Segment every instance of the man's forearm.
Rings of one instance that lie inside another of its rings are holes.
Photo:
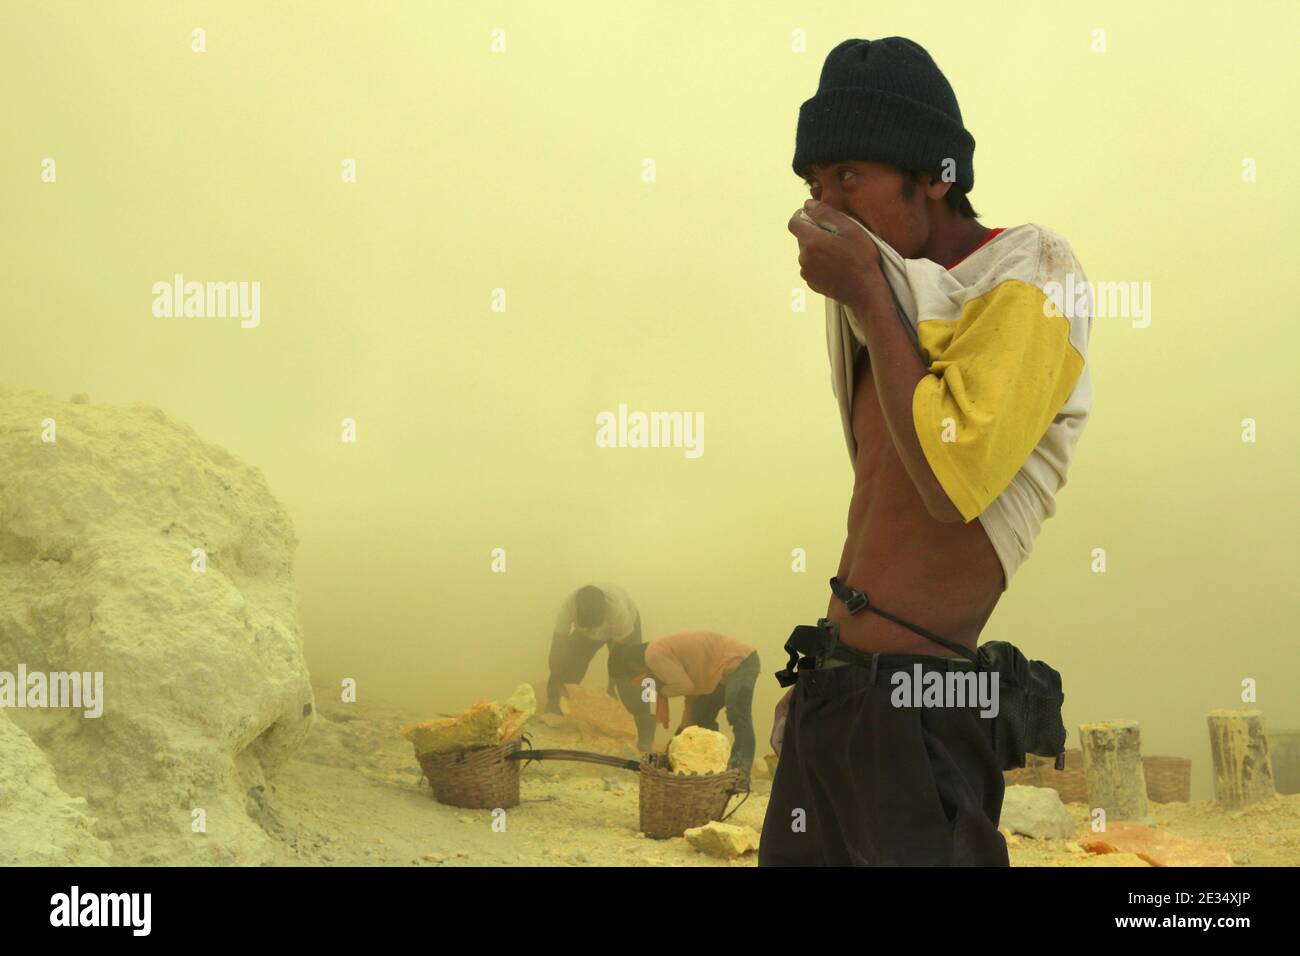
[[[877,269],[878,279],[870,283],[863,299],[848,305],[859,318],[865,338],[878,397],[893,443],[908,474],[931,515],[942,522],[963,521],[962,516],[941,486],[927,460],[916,433],[912,411],[913,396],[920,380],[930,373],[917,354],[913,344],[902,324],[905,319],[898,314],[887,282]]]

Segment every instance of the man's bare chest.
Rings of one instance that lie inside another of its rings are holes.
[[[884,482],[898,484],[896,491],[912,487],[893,442],[890,430],[881,406],[866,348],[861,348],[855,364],[853,396],[851,405],[852,427],[857,447],[855,471],[859,485],[867,478],[873,483]]]

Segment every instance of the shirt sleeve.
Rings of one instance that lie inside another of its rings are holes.
[[[678,660],[667,649],[650,645],[646,652],[646,664],[656,680],[656,694],[661,697],[690,696],[694,694],[694,682]]]
[[[1085,359],[1070,341],[1071,323],[1037,286],[1018,280],[1006,280],[988,292],[966,303],[956,321],[923,321],[918,324],[919,342],[931,365],[913,394],[912,412],[919,442],[938,481],[967,523],[977,517],[1005,490],[1045,433],[1082,374]]]
[[[611,594],[610,621],[607,627],[607,640],[612,643],[623,644],[631,643],[630,639],[634,632],[638,613],[635,603],[627,593],[620,589]]]

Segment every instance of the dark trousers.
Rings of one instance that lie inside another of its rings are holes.
[[[728,766],[742,770],[747,778],[750,774],[755,755],[756,742],[752,714],[754,689],[760,674],[760,663],[757,651],[740,663],[734,671],[723,680],[712,694],[696,698],[692,708],[693,723],[708,729],[718,731],[717,714],[725,707],[726,718],[733,731],[734,739]]]
[[[563,692],[563,685],[581,683],[585,677],[591,661],[602,647],[606,646],[605,642],[595,641],[576,635],[568,635],[559,649],[559,657],[552,669],[547,688],[548,710],[559,713],[559,700]],[[637,727],[638,745],[642,750],[649,750],[653,745],[656,723],[652,705],[642,700],[640,685],[634,681],[615,679],[615,689],[623,706],[632,716]],[[640,617],[638,613],[629,643],[642,643]]]
[[[881,655],[874,684],[870,669],[856,665],[800,671],[790,705],[782,747],[758,850],[760,866],[830,865],[1009,866],[1006,842],[997,827],[1004,793],[1004,778],[993,751],[988,720],[979,716],[979,707],[894,707],[890,674],[920,661],[932,665],[945,659],[921,655]]]

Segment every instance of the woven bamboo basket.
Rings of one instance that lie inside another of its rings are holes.
[[[519,762],[505,759],[507,755],[520,749],[520,740],[512,740],[496,746],[443,754],[423,754],[418,757],[423,772],[430,782],[434,797],[443,804],[465,808],[488,809],[517,807],[520,802]]]
[[[643,756],[639,774],[640,829],[650,838],[665,839],[683,836],[685,829],[702,826],[712,821],[725,819],[727,805],[733,795],[749,792],[740,785],[741,773],[734,769],[712,774],[676,774],[669,771],[665,754],[650,753]]]
[[[1143,768],[1149,799],[1158,803],[1185,802],[1190,801],[1191,758],[1156,756],[1148,756],[1143,758]]]
[[[1063,803],[1087,802],[1086,782],[1083,769],[1082,751],[1078,749],[1068,749],[1064,751],[1065,768],[1058,772],[1054,766],[1054,758],[1027,754],[1025,767],[1003,772],[1006,785],[1020,785],[1046,787],[1056,789]]]

